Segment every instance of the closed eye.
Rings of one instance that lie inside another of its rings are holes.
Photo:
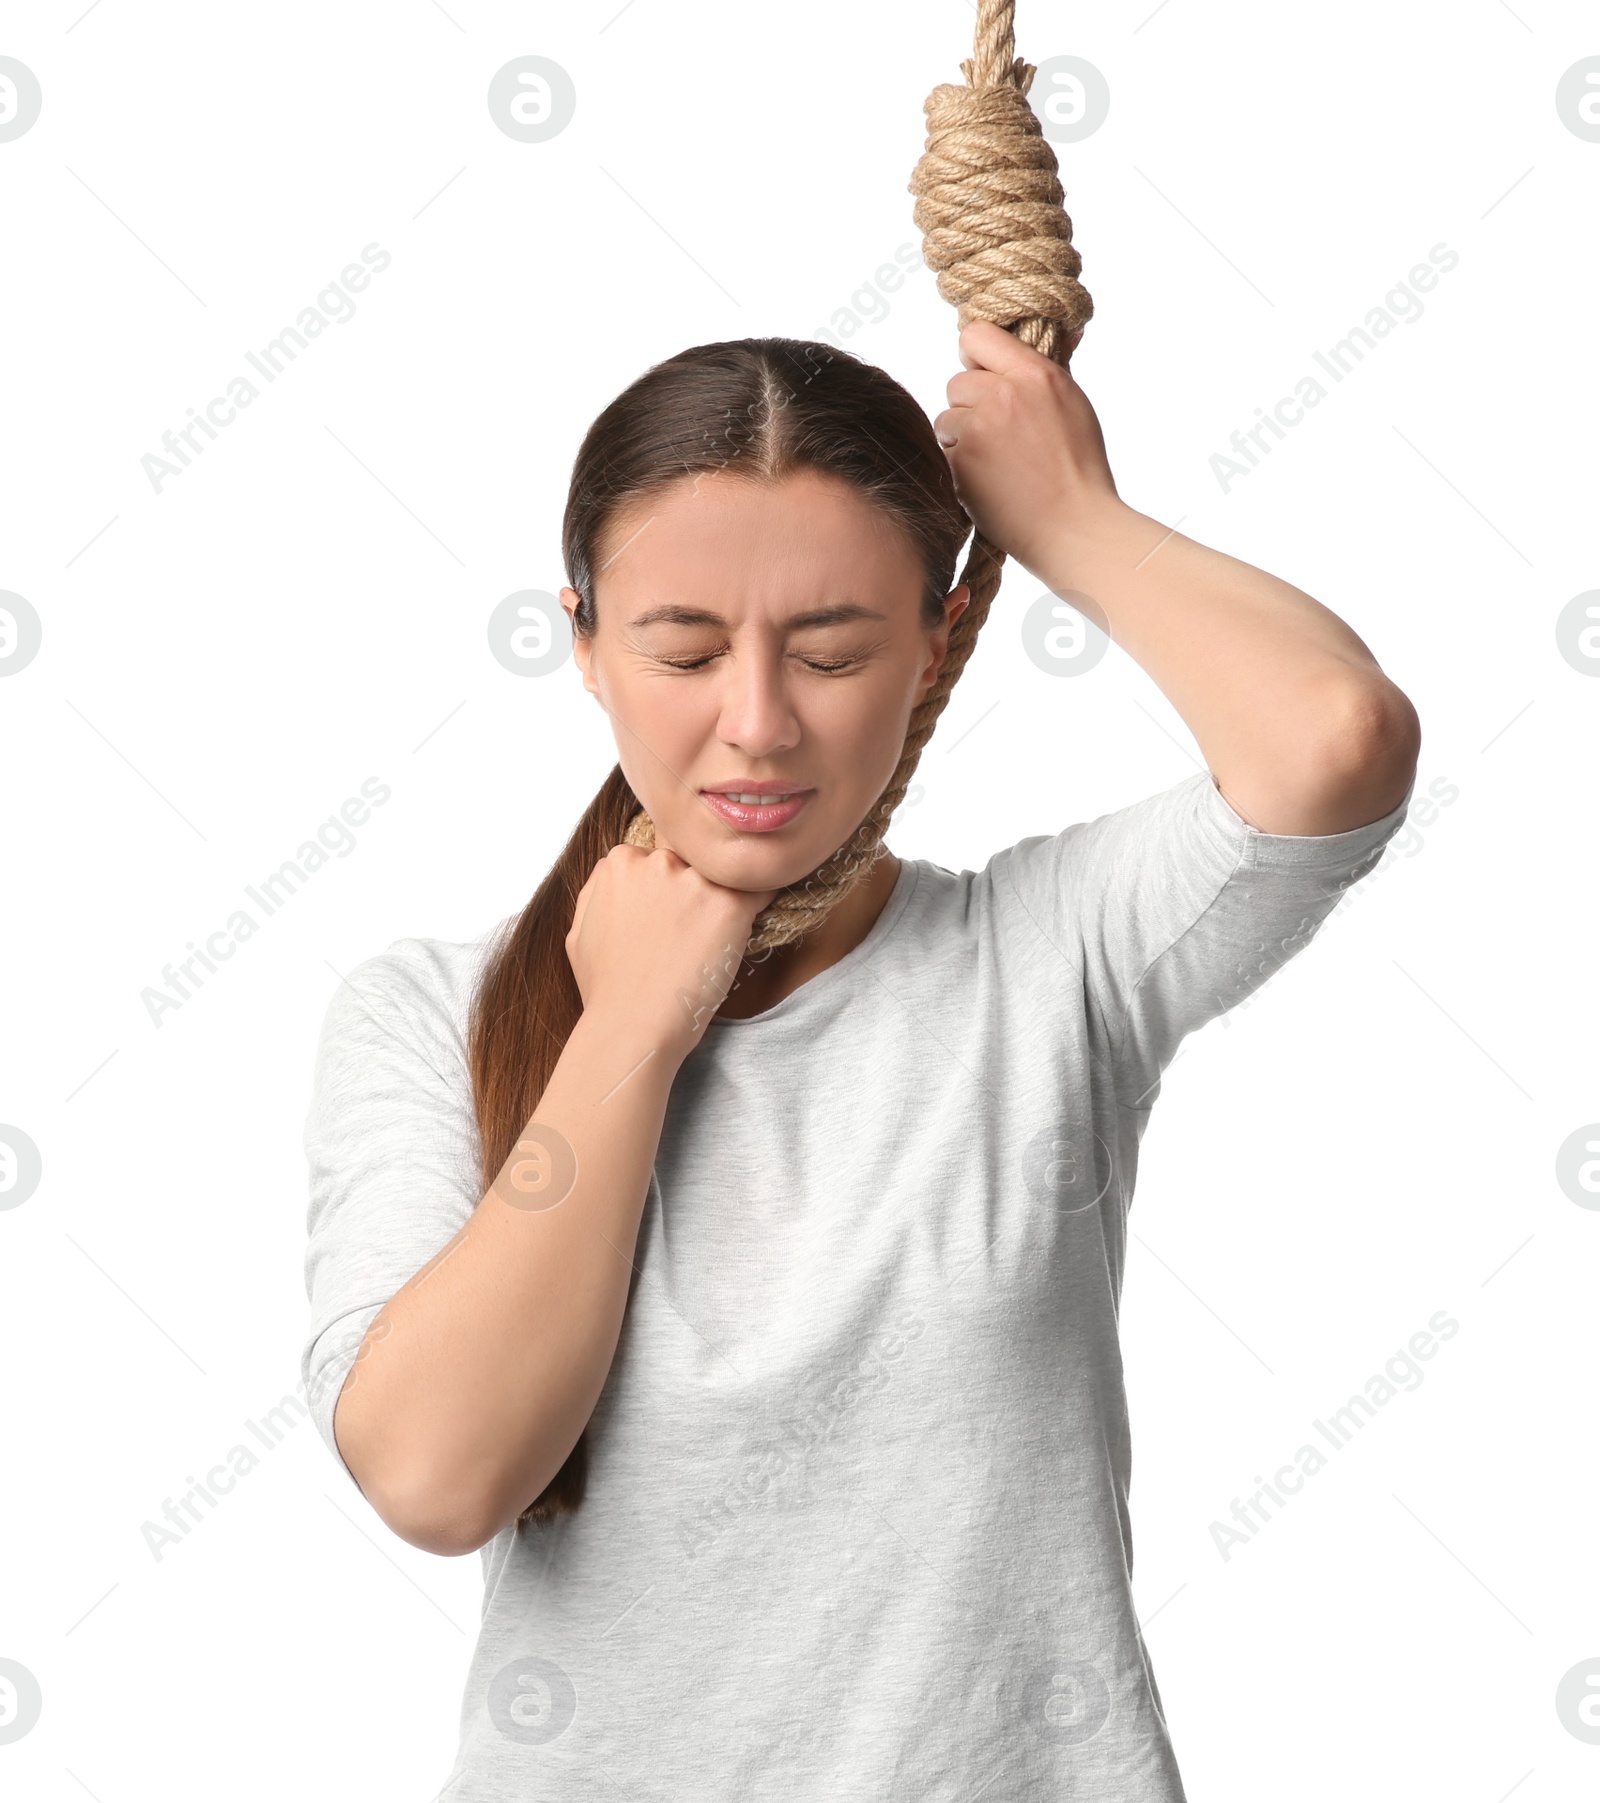
[[[860,658],[850,657],[833,660],[818,660],[799,657],[799,661],[807,667],[820,673],[839,673],[860,662]],[[711,653],[696,659],[684,659],[662,658],[657,660],[679,670],[696,671],[705,668],[719,653]]]

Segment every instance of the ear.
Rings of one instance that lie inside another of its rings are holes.
[[[573,657],[582,677],[584,688],[598,699],[598,689],[591,665],[593,645],[590,639],[581,636],[573,632]],[[583,599],[578,592],[569,586],[562,586],[558,598],[568,615],[570,624]]]
[[[950,632],[971,601],[970,590],[967,584],[961,584],[950,591],[945,601],[945,617],[941,626],[935,629],[929,665],[916,698],[920,701],[934,685],[943,666],[948,650]]]

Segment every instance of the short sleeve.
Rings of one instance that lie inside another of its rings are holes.
[[[403,940],[357,967],[340,985],[327,1009],[316,1052],[312,1097],[303,1132],[309,1179],[305,1277],[311,1317],[302,1355],[302,1379],[310,1411],[325,1442],[348,1474],[332,1430],[335,1405],[367,1331],[384,1305],[452,1239],[477,1206],[480,1147],[462,1026],[449,1000],[449,966],[434,941]]]
[[[1242,819],[1222,795],[1209,771],[1203,771],[1151,797],[1052,835],[1025,839],[997,857],[998,873],[1057,957],[1075,975],[1094,1014],[1115,1073],[1119,1101],[1134,1109],[1151,1106],[1161,1075],[1188,1034],[1235,1006],[1305,947],[1348,889],[1371,872],[1404,820],[1416,782],[1392,811],[1368,824],[1327,836],[1263,834]]]

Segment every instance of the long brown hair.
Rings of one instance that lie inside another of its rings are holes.
[[[595,583],[609,526],[622,509],[669,484],[721,472],[742,480],[771,483],[803,469],[824,472],[846,481],[902,529],[923,567],[922,623],[938,626],[970,525],[929,419],[909,392],[882,370],[834,347],[779,336],[696,345],[650,368],[612,401],[593,422],[576,455],[563,522],[562,549],[569,584],[582,597],[574,617],[574,635],[591,639],[596,628]],[[565,950],[577,896],[600,860],[619,843],[640,805],[619,765],[612,769],[528,905],[492,950],[472,1003],[468,1037],[484,1192],[495,1182],[534,1113],[583,1006]],[[586,1428],[557,1474],[517,1520],[547,1521],[581,1504],[587,1475]]]

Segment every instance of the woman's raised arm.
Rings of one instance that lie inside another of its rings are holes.
[[[982,532],[1059,595],[1074,590],[1086,612],[1151,675],[1190,728],[1221,791],[1242,818],[1264,833],[1323,836],[1362,826],[1390,812],[1404,796],[1414,775],[1421,734],[1415,709],[1354,632],[1332,611],[1293,585],[1219,551],[1208,548],[1126,505],[1116,491],[1095,411],[1071,373],[998,326],[980,319],[962,329],[959,346],[966,369],[947,384],[950,407],[935,421],[964,505]]]

